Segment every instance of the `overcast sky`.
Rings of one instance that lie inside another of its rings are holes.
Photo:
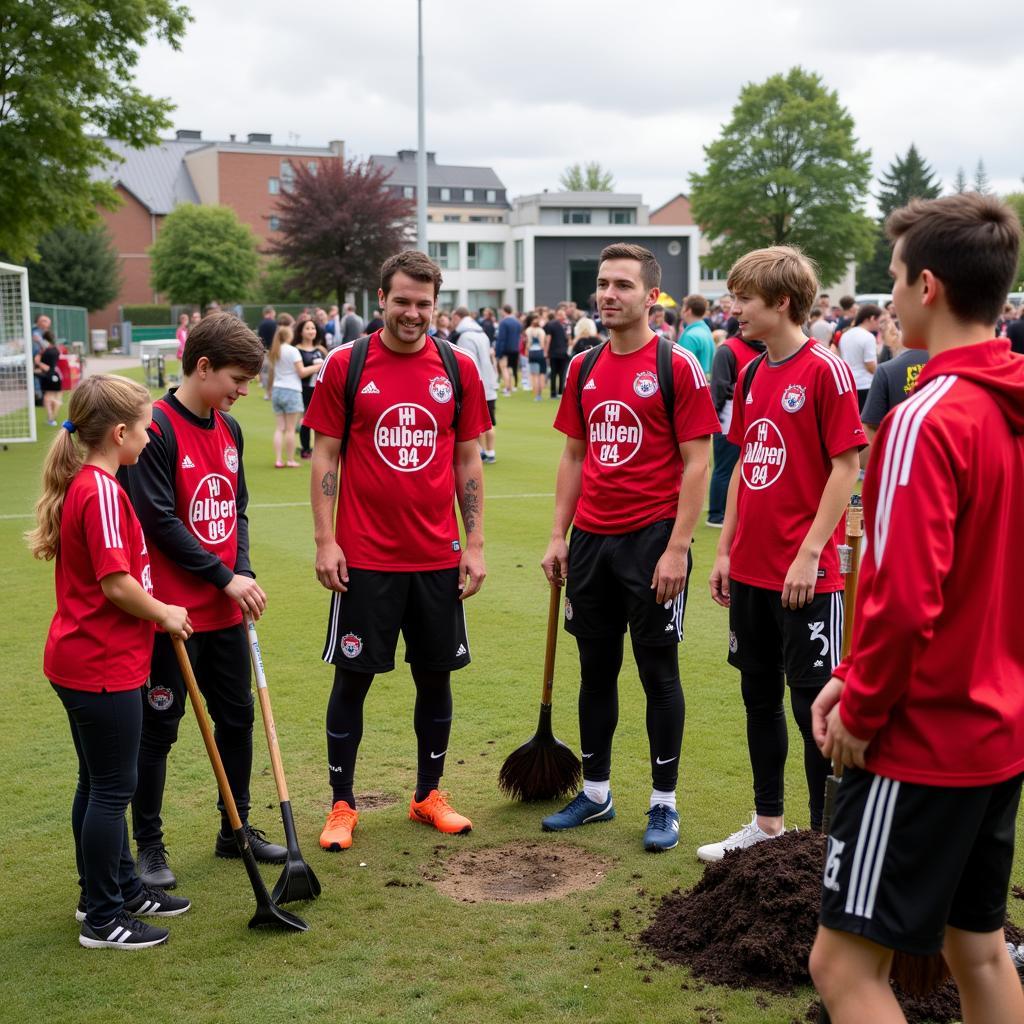
[[[1024,189],[1024,116],[1020,99],[1024,70],[1018,4],[1012,0],[979,0],[944,10],[932,0],[862,0],[856,5],[829,0],[733,0],[729,4],[639,0],[424,0],[428,147],[441,163],[492,165],[513,196],[556,187],[560,172],[572,162],[596,160],[614,173],[617,190],[639,192],[653,209],[687,187],[687,175],[704,167],[703,145],[718,135],[744,85],[799,64],[822,75],[854,118],[860,145],[870,149],[876,175],[913,140],[948,188],[961,165],[971,179],[980,157],[997,192]],[[319,145],[341,137],[352,157],[416,147],[416,0],[342,0],[333,4],[303,0],[249,0],[243,7],[224,0],[188,0],[194,18],[179,53],[156,41],[144,50],[136,76],[142,89],[175,101],[174,128],[200,129],[207,140],[270,131],[275,142]]]

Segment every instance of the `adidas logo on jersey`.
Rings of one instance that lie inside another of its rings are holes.
[[[361,389],[361,394],[380,394],[380,390],[372,379],[368,384]]]
[[[462,656],[467,654],[467,650],[464,644],[460,644],[456,653],[456,657]]]
[[[596,389],[596,384],[593,378],[590,378],[587,382],[582,390],[592,390]]]
[[[190,469],[195,468],[195,465],[189,456],[186,454],[184,458],[182,459],[181,464],[181,469]]]
[[[753,399],[752,392],[747,395],[745,404],[750,405],[748,404],[753,404]]]

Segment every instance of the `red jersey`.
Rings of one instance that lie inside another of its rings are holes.
[[[240,457],[235,437],[222,414],[213,410],[211,423],[203,427],[176,402],[160,399],[154,405],[168,416],[174,433],[176,456],[173,468],[173,516],[185,529],[192,540],[226,567],[228,581],[237,565],[239,517],[237,503],[240,473]],[[242,621],[242,609],[216,584],[182,566],[180,557],[171,544],[163,544],[159,535],[150,533],[154,591],[159,600],[187,608],[195,632],[204,632],[233,626]],[[159,437],[161,429],[155,419],[150,431]],[[157,458],[158,445],[149,456],[143,451],[143,458]]]
[[[869,741],[865,763],[871,771],[900,781],[937,786],[980,786],[998,783],[1024,771],[1024,634],[1020,621],[1020,582],[1024,577],[1024,549],[1019,540],[1020,515],[1024,505],[1024,358],[1011,353],[1008,341],[994,340],[936,354],[922,369],[914,394],[885,417],[876,436],[863,490],[866,533],[851,653],[834,672],[846,681],[839,706],[843,722],[855,736]]]
[[[44,673],[51,682],[66,688],[93,692],[130,690],[141,686],[149,674],[154,627],[152,622],[138,618],[118,608],[104,595],[99,581],[114,573],[128,573],[152,594],[150,566],[143,532],[128,497],[112,475],[97,466],[84,466],[71,482],[63,507],[55,571],[56,609],[49,629],[44,654]]]
[[[455,443],[475,439],[491,425],[479,371],[470,354],[452,345],[461,375],[462,403],[457,432],[452,430],[453,388],[432,339],[415,353],[397,353],[384,346],[380,330],[372,335],[358,390],[345,460],[340,467],[340,493],[335,535],[350,567],[397,572],[450,568],[460,563],[460,536],[454,508],[455,489],[454,460]],[[345,418],[345,388],[352,343],[334,349],[322,365],[304,423],[315,431],[336,438],[343,437]]]
[[[728,440],[741,448],[736,530],[730,553],[730,577],[747,584],[781,592],[789,569],[814,520],[831,470],[831,458],[866,444],[852,374],[845,362],[814,341],[809,341],[792,356],[775,366],[765,359],[758,364],[747,398],[743,398],[744,382],[753,362],[739,373]],[[834,536],[824,547],[819,562],[816,592],[833,592],[843,589]]]
[[[566,383],[554,425],[562,434],[587,441],[580,496],[574,518],[576,527],[599,534],[618,534],[636,531],[658,520],[675,519],[683,465],[678,445],[689,440],[719,432],[718,418],[713,407],[705,374],[695,356],[674,345],[672,362],[675,393],[674,433],[659,388],[656,362],[657,338],[653,336],[648,344],[632,353],[618,354],[605,344],[582,391],[583,422],[580,417],[578,380],[585,352],[570,361]]]

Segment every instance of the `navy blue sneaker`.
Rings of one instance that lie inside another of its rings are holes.
[[[547,831],[561,831],[591,823],[610,821],[616,816],[610,792],[605,803],[600,804],[590,800],[584,792],[580,792],[566,807],[542,820],[542,830]]]
[[[645,850],[652,852],[660,852],[672,849],[678,844],[679,832],[679,816],[677,811],[663,804],[657,804],[647,812],[649,820],[644,835],[643,844]]]

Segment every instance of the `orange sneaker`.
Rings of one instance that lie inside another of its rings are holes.
[[[352,833],[358,823],[358,811],[348,805],[347,801],[337,801],[328,815],[325,825],[320,837],[320,846],[324,849],[330,851],[338,851],[352,847]]]
[[[432,826],[442,833],[451,834],[466,834],[472,830],[472,822],[452,809],[447,800],[447,793],[443,793],[435,789],[431,791],[423,801],[417,802],[414,796],[410,803],[409,818]]]

